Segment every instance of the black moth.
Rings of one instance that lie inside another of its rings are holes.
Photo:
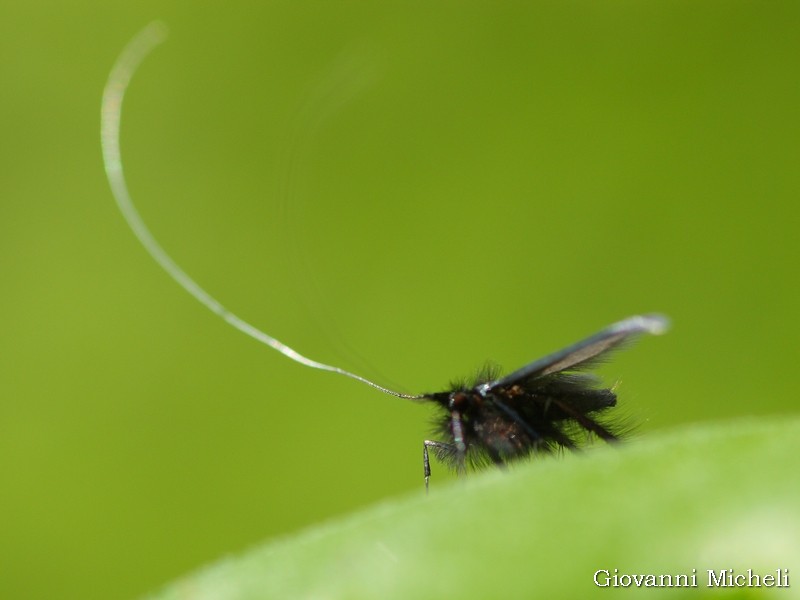
[[[498,377],[493,368],[484,369],[471,385],[456,384],[448,391],[423,395],[424,399],[434,402],[443,410],[437,425],[437,432],[445,441],[425,440],[423,450],[424,475],[427,488],[430,476],[429,448],[441,460],[460,472],[467,466],[500,465],[536,452],[547,453],[559,449],[575,449],[586,432],[611,442],[618,438],[617,431],[603,420],[604,413],[616,405],[616,395],[613,390],[600,387],[597,376],[583,372],[604,359],[609,352],[644,333],[658,334],[666,330],[669,322],[658,314],[632,317],[614,324],[588,338],[527,365],[503,377]]]
[[[604,412],[615,405],[616,397],[612,390],[599,388],[597,378],[581,371],[594,365],[608,352],[643,333],[662,333],[667,327],[666,318],[657,315],[635,316],[610,326],[592,337],[532,363],[499,379],[492,370],[485,370],[472,385],[457,385],[447,392],[413,395],[394,391],[354,373],[309,358],[233,314],[202,288],[174,262],[153,237],[133,203],[123,174],[119,140],[121,109],[127,87],[134,72],[149,51],[165,39],[166,29],[161,23],[152,23],[132,40],[117,60],[104,90],[101,118],[101,135],[104,165],[114,198],[124,218],[151,257],[194,298],[232,326],[300,364],[346,376],[393,396],[411,400],[435,402],[445,411],[437,427],[444,441],[425,440],[424,445],[424,474],[427,489],[430,475],[429,448],[441,459],[462,472],[468,463],[477,466],[493,463],[497,465],[538,452],[548,452],[561,448],[575,449],[582,431],[610,441],[618,436],[601,418]]]

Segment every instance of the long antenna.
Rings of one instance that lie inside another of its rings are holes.
[[[245,321],[227,309],[194,281],[167,253],[155,239],[141,217],[132,200],[124,178],[119,141],[122,104],[126,90],[135,71],[147,55],[167,38],[167,28],[162,22],[154,22],[147,26],[131,40],[117,60],[109,76],[103,95],[101,114],[101,142],[105,170],[116,203],[127,223],[150,256],[180,285],[194,298],[233,327],[295,361],[309,367],[339,374],[356,380],[392,396],[408,399],[422,399],[422,395],[403,394],[384,387],[363,377],[340,368],[310,359]]]

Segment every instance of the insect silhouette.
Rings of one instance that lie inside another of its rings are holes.
[[[389,395],[418,402],[430,402],[439,407],[440,415],[436,425],[440,440],[425,440],[423,444],[423,464],[426,490],[430,479],[430,452],[461,473],[468,466],[501,465],[533,454],[578,448],[584,438],[595,436],[611,442],[619,438],[616,428],[605,421],[605,413],[617,404],[614,390],[601,387],[599,379],[586,371],[595,366],[610,353],[643,334],[661,334],[668,329],[668,319],[659,315],[634,316],[613,324],[594,335],[503,376],[494,368],[486,368],[470,383],[457,383],[446,391],[413,395],[397,392],[344,369],[310,359],[235,315],[210,295],[176,264],[153,237],[135,207],[124,179],[119,142],[121,111],[126,89],[136,69],[151,50],[165,39],[166,29],[161,23],[153,23],[137,35],[123,51],[112,70],[104,91],[101,115],[101,136],[104,166],[114,198],[127,223],[152,258],[193,297],[230,325],[300,364],[349,377]]]

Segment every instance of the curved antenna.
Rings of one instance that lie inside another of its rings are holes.
[[[163,23],[154,21],[132,39],[117,60],[109,76],[103,95],[101,114],[101,142],[105,171],[116,203],[127,223],[150,256],[180,285],[194,298],[233,327],[291,359],[305,366],[335,373],[351,378],[392,396],[408,399],[423,399],[422,395],[403,394],[384,387],[363,377],[340,368],[310,359],[238,317],[209,294],[178,266],[155,239],[141,217],[132,200],[124,178],[119,141],[121,113],[125,92],[136,69],[152,50],[166,39],[167,29]]]

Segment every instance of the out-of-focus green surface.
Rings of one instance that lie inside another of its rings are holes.
[[[646,421],[640,432],[737,415],[795,414],[794,377],[798,331],[798,198],[800,190],[800,6],[793,2],[517,3],[229,3],[212,8],[191,3],[75,2],[6,5],[0,19],[3,78],[0,198],[0,471],[0,598],[83,598],[134,597],[229,552],[408,490],[422,492],[420,454],[430,412],[339,377],[302,368],[226,326],[187,296],[146,257],[113,205],[99,160],[99,101],[112,61],[133,34],[155,17],[170,25],[171,38],[149,58],[133,82],[123,121],[123,155],[132,192],[157,237],[191,275],[235,312],[305,353],[412,391],[435,390],[490,358],[511,369],[631,313],[658,310],[672,316],[676,327],[664,338],[645,341],[601,370],[611,380],[621,378],[622,409]]]
[[[684,427],[621,452],[617,448],[556,462],[524,465],[510,473],[491,472],[470,480],[468,485],[443,486],[428,498],[416,496],[393,500],[283,540],[277,540],[220,561],[169,586],[151,600],[296,598],[359,599],[520,598],[654,597],[687,598],[797,598],[791,587],[800,559],[800,479],[792,476],[800,446],[800,420],[742,420],[734,422]],[[750,571],[771,586],[732,590],[727,576],[732,569],[735,581],[748,582]],[[649,574],[655,578],[643,585],[641,577]],[[631,574],[639,577],[640,585],[632,584]]]

